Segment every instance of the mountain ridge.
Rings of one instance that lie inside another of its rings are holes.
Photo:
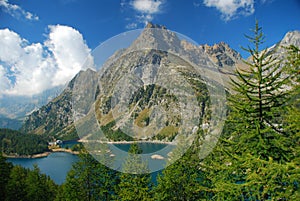
[[[144,94],[151,91],[151,95],[159,93],[161,89],[156,87],[152,88],[151,84],[158,80],[153,80],[158,72],[158,66],[165,65],[171,61],[172,68],[176,69],[176,62],[180,62],[174,57],[167,56],[172,52],[199,63],[203,66],[208,63],[212,63],[213,67],[208,65],[207,69],[213,69],[206,72],[212,73],[216,71],[220,72],[225,85],[229,82],[230,77],[234,76],[234,70],[243,65],[242,57],[238,52],[230,48],[228,44],[221,42],[212,46],[204,45],[196,46],[186,41],[178,39],[173,32],[168,31],[164,26],[159,25],[148,24],[141,35],[137,38],[129,48],[117,52],[105,63],[100,71],[92,76],[98,76],[101,86],[106,85],[108,87],[97,88],[98,91],[95,97],[90,98],[96,98],[95,105],[88,107],[82,115],[87,115],[93,107],[98,107],[96,114],[101,120],[100,125],[105,126],[112,121],[113,116],[112,102],[111,100],[113,96],[111,89],[118,85],[115,80],[124,73],[132,72],[139,77],[134,82],[138,84],[129,86],[141,88],[142,89],[133,89],[138,93],[142,93],[140,99],[137,100],[136,104],[145,99]],[[59,97],[65,97],[67,107],[70,113],[63,113],[61,108],[53,109],[53,114],[57,115],[54,122],[63,122],[63,125],[49,124],[48,131],[44,129],[45,126],[43,121],[32,121],[40,114],[45,117],[50,114],[44,109],[52,105],[58,104],[54,100],[62,100],[58,98],[55,99],[37,111],[28,116],[21,130],[23,131],[55,136],[57,138],[64,138],[68,139],[76,137],[76,132],[74,124],[74,120],[71,113],[71,102],[72,97],[63,95],[71,92],[65,90]],[[149,113],[146,102],[145,105],[141,106],[134,121],[136,123],[141,127],[149,125]],[[297,34],[294,40],[293,32],[286,34],[289,39],[285,41],[298,41]],[[116,122],[110,129],[115,131],[121,128],[122,122]],[[152,39],[155,34],[159,35],[163,42],[158,42]],[[160,50],[157,52],[146,51],[147,47]],[[138,67],[141,64],[148,64],[142,69]],[[206,118],[204,112],[207,109],[203,108],[202,118]],[[155,32],[156,28],[164,30],[162,32]],[[129,66],[125,70],[117,66]],[[146,101],[158,101],[154,97]],[[176,128],[176,122],[173,122],[172,129]],[[78,74],[84,75],[87,72],[83,71]],[[193,71],[184,73],[193,75]],[[72,83],[78,76],[76,75],[70,83]],[[107,93],[104,97],[98,93]],[[123,96],[128,98],[128,94],[124,93]],[[145,55],[138,58],[138,54]],[[136,119],[141,119],[141,121],[136,122]],[[126,59],[120,60],[122,56]],[[169,50],[167,54],[164,50]],[[181,62],[185,63],[184,58]],[[197,72],[194,76],[198,77]],[[201,81],[197,83],[200,86]],[[142,116],[146,114],[143,120]],[[139,136],[143,138],[148,136]],[[164,97],[161,93],[159,96]],[[116,67],[111,66],[117,64]],[[190,64],[183,64],[188,66]],[[172,60],[175,58],[174,63]],[[144,58],[144,60],[139,59]]]

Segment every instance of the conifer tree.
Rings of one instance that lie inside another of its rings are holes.
[[[201,185],[205,186],[205,182],[203,172],[199,168],[199,157],[196,151],[193,146],[179,159],[165,169],[163,171],[161,175],[158,175],[157,179],[158,183],[154,190],[155,194],[155,200],[163,201],[196,200],[200,200],[205,198],[204,192],[201,188]]]
[[[28,174],[28,170],[20,166],[14,166],[12,169],[10,174],[8,183],[6,187],[6,196],[4,200],[8,201],[17,200],[23,201],[27,200],[26,183],[26,181],[25,183]]]
[[[212,193],[209,199],[218,200],[295,200],[299,195],[299,186],[297,182],[299,179],[299,167],[295,162],[295,154],[293,147],[297,146],[297,142],[290,140],[292,136],[285,128],[283,124],[290,92],[286,89],[287,79],[283,73],[281,61],[272,54],[265,50],[260,49],[264,41],[264,36],[261,28],[257,22],[252,36],[246,36],[254,46],[244,49],[251,54],[250,61],[246,61],[248,68],[245,70],[237,69],[237,80],[232,80],[233,92],[229,99],[229,103],[230,113],[227,120],[224,132],[219,144],[211,155],[206,158],[201,168],[206,174],[207,178],[211,183],[211,187],[205,190]]]
[[[291,91],[291,97],[290,104],[288,108],[288,112],[286,116],[286,121],[288,130],[293,133],[293,135],[298,142],[299,142],[300,135],[299,137],[300,129],[300,95],[300,49],[297,47],[292,45],[286,49],[288,50],[287,55],[287,62],[285,67],[286,71],[287,75],[288,74],[291,81],[290,83]]]
[[[4,198],[6,194],[5,189],[9,179],[10,172],[12,168],[12,164],[8,163],[4,157],[3,158],[2,153],[0,153],[0,184],[0,198]]]
[[[132,172],[130,173],[120,173],[120,181],[117,192],[116,200],[129,201],[134,201],[138,200],[143,201],[153,200],[152,191],[151,193],[152,187],[151,178],[150,174],[145,174],[148,168],[146,163],[142,159],[140,155],[143,151],[139,148],[138,144],[135,143],[130,146],[129,153],[130,155],[125,162],[123,166],[124,172]]]
[[[14,166],[10,173],[9,180],[6,187],[6,192],[5,201],[16,201],[14,200],[23,201],[48,200],[50,201],[55,199],[57,190],[57,186],[50,177],[45,175],[46,174],[41,174],[39,168],[34,164],[34,169],[30,170],[20,166]]]
[[[26,187],[25,188],[27,200],[36,201],[44,200],[48,200],[50,201],[55,199],[56,195],[57,185],[49,178],[51,177],[44,175],[46,174],[41,174],[40,170],[36,164],[35,164],[32,170],[29,171],[27,176],[25,180]]]
[[[116,175],[116,171],[113,170],[100,163],[87,153],[81,153],[79,156],[80,158],[78,162],[74,164],[67,177],[66,182],[63,186],[61,192],[64,195],[59,195],[55,200],[81,200],[85,201],[100,200],[111,200],[115,193],[115,188],[117,176]]]

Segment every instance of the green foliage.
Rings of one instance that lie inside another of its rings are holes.
[[[50,136],[54,136],[62,130],[69,125],[70,118],[72,117],[71,113],[72,103],[72,94],[70,89],[66,89],[63,93],[51,101],[46,105],[42,106],[39,110],[35,111],[26,118],[20,130],[25,133],[29,133],[41,134]],[[70,139],[75,139],[79,137],[77,136]],[[59,138],[62,139],[61,135]],[[70,133],[70,135],[72,134],[74,133]]]
[[[25,181],[28,174],[29,170],[24,168],[20,166],[14,166],[9,177],[9,181],[6,187],[7,194],[6,195],[5,200],[27,200],[26,197],[27,197],[26,188],[26,183]]]
[[[131,172],[129,173],[120,173],[120,182],[118,185],[116,200],[120,200],[128,201],[143,200],[153,200],[151,191],[152,187],[151,178],[150,174],[142,174],[147,171],[147,165],[142,159],[140,155],[142,151],[137,144],[132,144],[129,149],[130,157],[126,161],[123,167],[122,167],[124,172]]]
[[[293,45],[292,45],[288,47],[286,47],[287,51],[287,62],[285,68],[286,72],[289,76],[289,78],[294,82],[292,82],[295,86],[299,85],[300,81],[300,48]]]
[[[166,201],[171,200],[169,201],[175,200],[173,201],[184,200],[199,200],[205,197],[204,191],[202,191],[203,186],[205,186],[205,182],[203,172],[198,169],[199,159],[198,155],[191,149],[184,154],[185,155],[162,171],[162,175],[159,175],[157,179],[158,183],[156,187],[154,188],[155,198],[154,200]]]
[[[284,118],[288,107],[294,107],[287,104],[290,97],[290,91],[284,88],[288,83],[284,75],[278,59],[267,54],[267,50],[260,51],[260,47],[264,40],[264,36],[257,22],[253,37],[247,37],[253,44],[254,48],[249,47],[245,50],[251,54],[251,61],[245,63],[250,67],[248,71],[237,70],[237,76],[238,80],[232,80],[234,93],[229,98],[230,113],[228,117],[222,138],[218,145],[210,156],[206,158],[201,165],[201,169],[206,173],[206,179],[212,184],[205,191],[211,193],[210,198],[213,200],[295,200],[299,199],[299,183],[300,179],[299,164],[299,149],[294,148],[299,146],[299,142],[284,123]]]
[[[26,178],[25,179],[25,189],[27,200],[35,201],[46,200],[54,200],[56,193],[57,187],[55,183],[49,178],[51,177],[44,175],[46,174],[41,174],[39,168],[35,165],[33,170],[29,171]]]
[[[12,130],[8,129],[0,129],[0,149],[4,154],[11,155],[31,155],[41,153],[48,151],[48,145],[47,140],[43,137],[38,135],[32,134],[23,134],[17,131]]]
[[[242,121],[249,125],[249,129],[257,129],[260,133],[265,127],[270,127],[278,133],[280,130],[280,125],[282,109],[287,99],[287,93],[284,89],[285,84],[287,84],[287,79],[284,79],[281,68],[279,58],[273,57],[273,55],[269,55],[267,49],[263,50],[259,49],[264,40],[264,36],[261,27],[260,28],[257,22],[254,31],[254,36],[246,36],[253,45],[254,47],[243,48],[243,49],[251,54],[251,61],[245,61],[248,67],[248,70],[236,70],[237,76],[237,81],[232,78],[232,88],[236,93],[230,97],[230,106],[233,112],[239,113],[243,117]]]
[[[57,192],[57,185],[49,178],[50,177],[40,173],[40,171],[36,165],[33,170],[26,169],[20,166],[15,166],[11,169],[7,184],[5,188],[6,194],[3,200],[8,201],[38,201],[45,200],[49,201],[54,200]]]
[[[1,152],[0,154],[0,185],[0,199],[6,197],[6,193],[5,189],[7,184],[9,180],[9,176],[12,168],[12,164],[5,161],[7,160],[2,156]]]
[[[79,154],[79,158],[80,158],[78,162],[74,164],[72,168],[68,174],[65,184],[61,188],[60,193],[55,200],[73,201],[74,200],[82,201],[89,200],[87,201],[98,200],[111,200],[115,193],[115,187],[117,179],[117,173],[101,163],[97,161],[90,155],[86,153]]]
[[[288,59],[285,67],[286,71],[287,75],[288,74],[291,81],[290,83],[290,87],[292,87],[291,94],[290,104],[287,109],[287,112],[285,117],[286,121],[285,121],[287,129],[291,134],[294,138],[293,137],[294,140],[299,142],[300,134],[300,80],[300,49],[294,46],[291,46],[287,48],[288,52],[287,57]]]

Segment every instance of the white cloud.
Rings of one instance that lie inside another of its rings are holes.
[[[130,0],[129,6],[137,12],[137,14],[135,17],[137,21],[129,24],[125,27],[128,29],[136,28],[138,24],[138,23],[142,23],[146,24],[148,22],[153,20],[155,14],[161,13],[162,11],[162,7],[165,2],[165,0],[132,0],[131,2]],[[126,2],[122,0],[121,2],[121,6],[122,8],[126,6]]]
[[[90,50],[83,39],[82,35],[76,30],[71,27],[58,25],[56,26],[49,26],[50,31],[49,38],[45,43],[45,44],[52,53],[57,64],[58,68],[53,81],[56,83],[61,84],[73,77],[76,73],[80,71],[83,64],[89,54]],[[89,63],[92,60],[91,56],[88,57]]]
[[[18,5],[9,3],[8,0],[0,0],[0,7],[2,7],[2,10],[5,12],[18,19],[20,18],[24,18],[28,20],[39,20],[39,18],[38,16],[27,11],[26,11],[19,6]]]
[[[58,25],[54,26],[49,26],[49,35],[47,40],[44,44],[38,43],[30,43],[24,39],[23,39],[16,33],[8,29],[4,29],[0,30],[0,43],[0,77],[1,81],[0,90],[0,94],[21,95],[32,95],[40,93],[47,89],[64,84],[75,76],[82,67],[81,66],[87,57],[92,67],[93,58],[90,55],[90,50],[85,43],[81,34],[76,30],[70,27]]]
[[[2,95],[2,93],[1,92],[8,88],[9,88],[10,84],[10,80],[6,77],[6,73],[7,73],[5,68],[1,65],[0,66],[0,81],[1,79],[0,86],[0,99]]]
[[[162,1],[158,0],[134,0],[132,3],[133,8],[138,11],[142,13],[150,14],[154,14],[159,12],[160,11],[160,7],[162,3]]]
[[[239,16],[237,15],[242,15],[247,16],[253,14],[255,10],[254,7],[254,0],[204,0],[203,2],[205,6],[210,7],[214,7],[222,13],[222,18],[226,21],[230,20],[233,18]]]

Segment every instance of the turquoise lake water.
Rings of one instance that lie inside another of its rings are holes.
[[[13,158],[7,159],[15,165],[20,165],[26,168],[28,168],[32,169],[34,164],[37,164],[40,169],[42,173],[49,175],[57,184],[61,184],[65,181],[67,173],[71,168],[73,163],[77,162],[79,158],[75,155],[69,153],[61,152],[54,152],[56,153],[52,153],[48,156],[43,158],[30,159],[16,158],[18,159]]]
[[[65,181],[67,174],[71,168],[73,163],[78,162],[78,156],[69,153],[61,152],[55,152],[46,157],[42,158],[29,159],[19,158],[11,158],[7,160],[11,162],[15,165],[20,165],[26,168],[32,169],[34,164],[37,164],[40,169],[42,173],[49,175],[57,184],[61,184]],[[140,143],[139,145],[145,154],[152,153],[156,151],[163,150],[167,146],[163,144],[147,143]],[[149,166],[155,167],[161,165],[166,162],[162,160],[155,160],[149,159]],[[130,144],[118,144],[114,147],[125,151],[128,151]],[[152,172],[152,181],[155,182],[156,178],[159,171]],[[72,145],[74,144],[76,143],[72,143]],[[167,156],[163,154],[165,157]]]

